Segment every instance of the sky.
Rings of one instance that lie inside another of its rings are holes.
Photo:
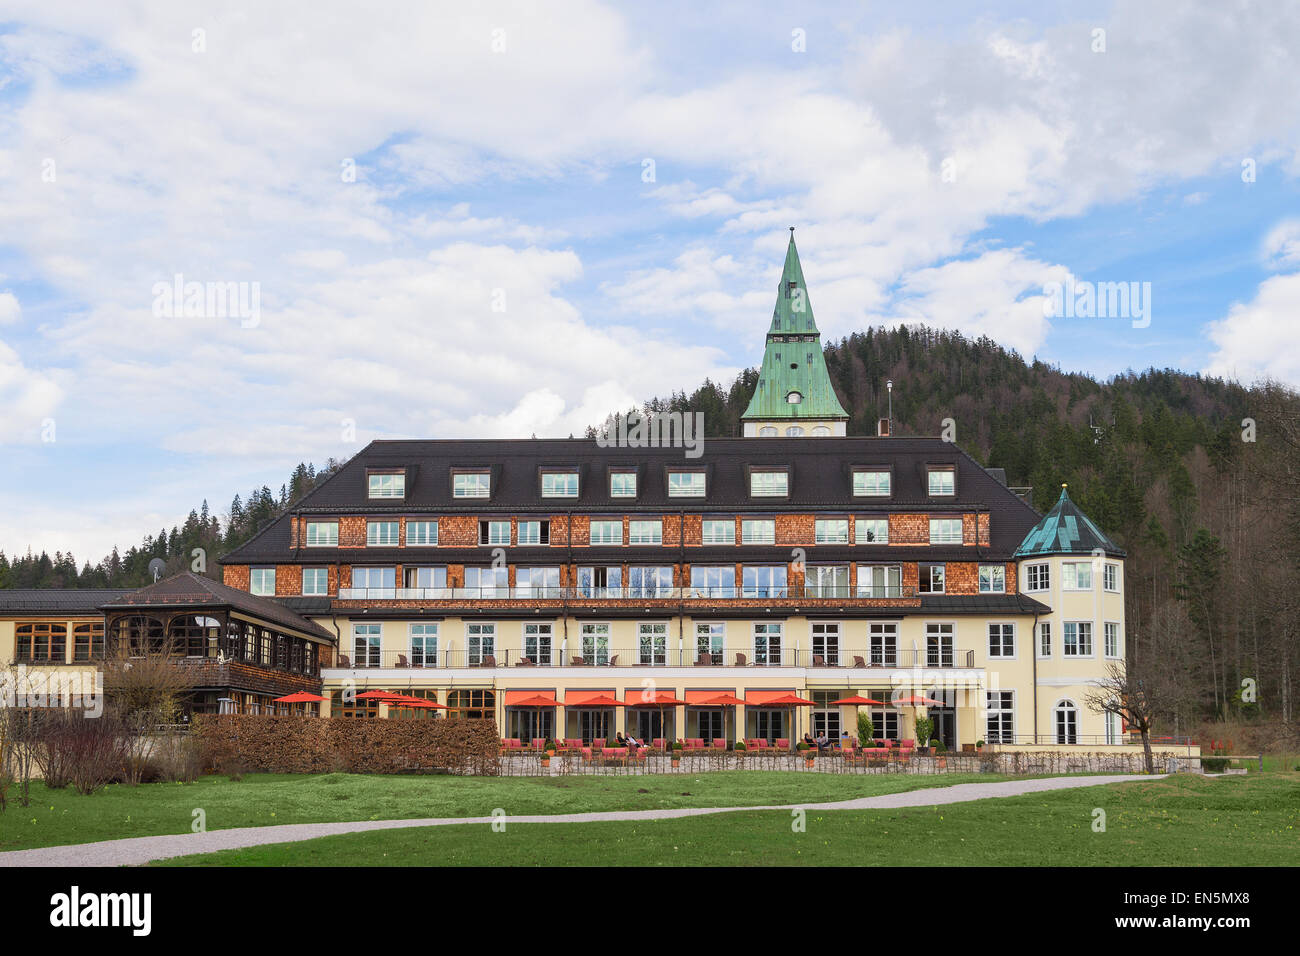
[[[92,561],[182,520],[205,497],[219,515],[235,493],[283,482],[296,462],[350,456],[374,438],[563,437],[649,398],[758,365],[791,224],[822,336],[830,340],[870,326],[922,323],[990,337],[1022,354],[1102,378],[1151,366],[1300,385],[1300,69],[1300,5],[1243,2],[824,3],[495,3],[0,3],[0,551],[62,550]],[[1053,307],[1050,289],[1104,288],[1108,282],[1138,291],[1127,313]]]

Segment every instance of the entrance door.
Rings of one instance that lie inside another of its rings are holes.
[[[927,714],[934,722],[933,737],[941,741],[949,751],[956,749],[956,729],[955,710],[948,708],[931,708]]]
[[[648,742],[658,738],[666,738],[664,731],[664,719],[666,715],[657,710],[652,710],[643,708],[637,710],[636,736],[639,740]]]
[[[724,725],[724,713],[720,710],[700,710],[699,715],[699,736],[707,743],[711,744],[714,739],[723,738],[725,734]]]

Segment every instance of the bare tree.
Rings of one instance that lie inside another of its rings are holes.
[[[141,643],[124,641],[116,642],[105,662],[104,675],[105,692],[123,729],[123,770],[126,782],[134,785],[139,783],[144,772],[154,733],[159,726],[175,723],[180,710],[181,697],[194,683],[194,677],[175,653],[176,644],[170,637]]]

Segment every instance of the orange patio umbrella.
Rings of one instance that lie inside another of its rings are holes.
[[[607,695],[602,694],[592,698],[570,705],[566,703],[566,707],[571,706],[577,709],[600,709],[626,706],[625,703]]]
[[[910,706],[916,708],[935,706],[943,706],[943,702],[926,697],[913,695],[897,699],[893,701],[895,706]],[[919,748],[929,747],[929,740],[923,741],[918,739],[915,745]]]
[[[427,699],[404,694],[394,694],[386,700],[390,707],[398,707],[429,710],[440,709],[450,709],[444,705]]]
[[[728,693],[724,693],[714,697],[697,702],[697,706],[709,706],[728,707],[732,708],[747,703],[742,699],[738,698]],[[733,731],[738,731],[735,725],[734,709],[733,712]]]
[[[327,698],[308,692],[300,691],[272,700],[276,703],[289,704],[302,704],[323,702]]]

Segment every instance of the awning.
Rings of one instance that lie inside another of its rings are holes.
[[[687,701],[677,699],[672,692],[664,691],[653,692],[648,699],[644,699],[639,693],[634,700],[625,705],[631,707],[662,707],[684,705]]]
[[[745,689],[745,703],[749,706],[765,706],[772,700],[793,695],[790,690],[767,690]],[[789,706],[779,704],[775,706]]]
[[[507,702],[505,706],[510,707],[537,708],[551,708],[559,706],[557,701],[552,697],[539,694],[511,701],[507,697]]]

